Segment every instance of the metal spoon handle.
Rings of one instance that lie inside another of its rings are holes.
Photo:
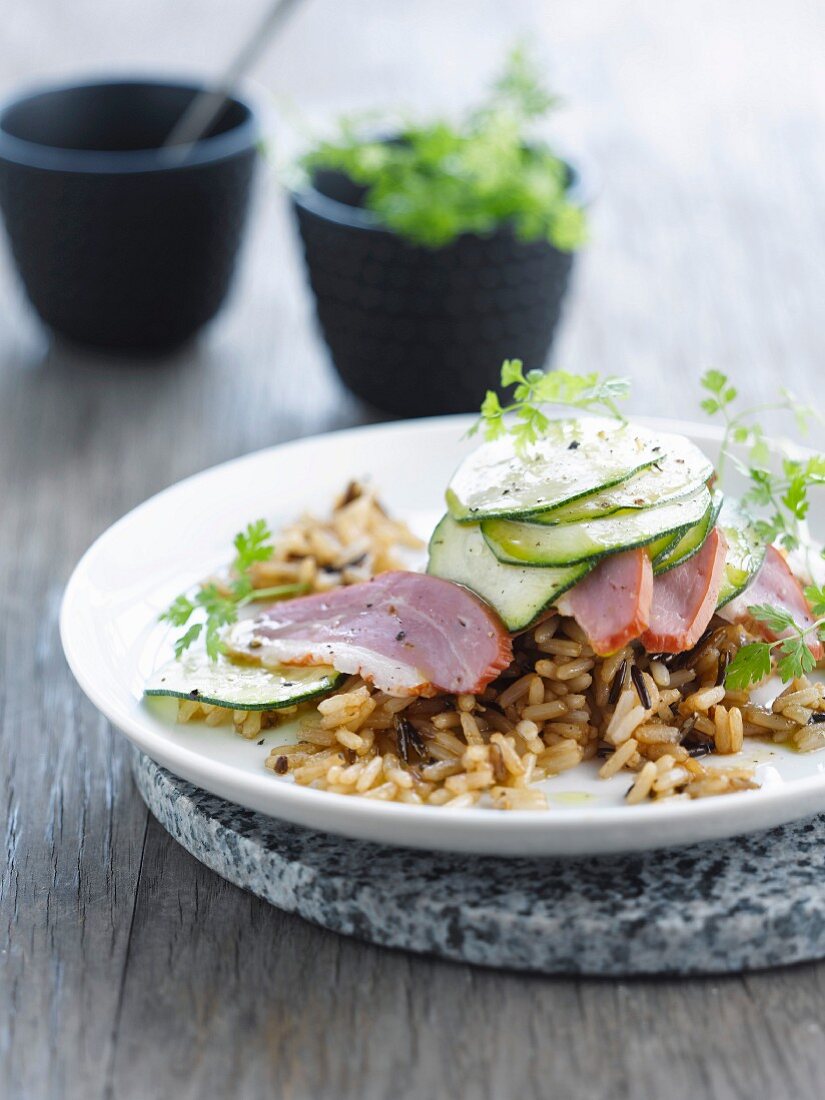
[[[193,144],[205,135],[220,113],[233,88],[267,45],[270,39],[283,24],[301,0],[274,0],[274,2],[213,87],[200,92],[192,100],[176,123],[163,143],[164,150],[174,147],[175,159],[183,160]]]

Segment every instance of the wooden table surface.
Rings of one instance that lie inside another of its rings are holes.
[[[6,852],[0,868],[0,1095],[11,1097],[143,1097],[436,1098],[802,1098],[822,1096],[825,963],[725,979],[607,981],[535,978],[476,969],[382,950],[321,931],[245,895],[196,863],[149,817],[129,778],[127,747],[83,697],[65,666],[56,630],[60,595],[73,565],[94,536],[148,495],[202,467],[278,441],[375,419],[338,384],[315,330],[291,227],[271,171],[261,180],[252,230],[232,302],[198,346],[163,364],[114,362],[50,346],[24,304],[6,258],[0,271],[0,781]],[[392,101],[455,107],[476,93],[518,32],[542,42],[570,104],[555,132],[598,165],[600,194],[555,361],[571,368],[627,373],[634,379],[637,412],[694,416],[699,373],[715,364],[764,397],[780,382],[816,396],[825,352],[825,7],[816,0],[700,0],[680,5],[632,0],[404,0],[308,0],[257,74],[283,118]],[[215,68],[262,3],[214,0],[28,1],[5,12],[0,50],[1,86],[91,69]]]

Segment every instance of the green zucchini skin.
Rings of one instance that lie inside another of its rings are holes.
[[[446,496],[449,513],[460,523],[471,523],[490,518],[520,518],[545,512],[617,485],[663,459],[666,439],[646,429],[619,421],[594,417],[552,421],[545,436],[522,456],[516,452],[509,437],[481,445],[463,461],[451,479]]]
[[[713,473],[712,464],[700,450],[685,439],[681,449],[677,443],[670,443],[671,448],[658,463],[642,470],[619,484],[607,489],[600,489],[581,499],[529,517],[529,522],[552,526],[565,523],[581,522],[613,515],[630,514],[658,505],[693,495],[706,483]]]
[[[651,561],[654,565],[660,559],[678,542],[681,536],[678,532],[674,534],[670,533],[660,537],[647,545],[646,549]]]
[[[739,503],[728,498],[722,507],[719,518],[719,525],[728,543],[725,575],[717,603],[717,611],[742,593],[748,587],[763,563],[767,548],[765,541],[759,536],[752,519]]]
[[[511,520],[487,520],[480,525],[485,540],[499,561],[506,564],[537,567],[558,567],[598,560],[604,556],[648,545],[669,534],[683,534],[700,521],[710,507],[710,493],[704,485],[693,496],[650,508],[631,515],[611,516],[581,523],[547,527]]]
[[[487,545],[478,525],[460,525],[447,513],[435,528],[429,546],[428,573],[460,584],[472,591],[495,609],[509,631],[516,632],[526,629],[554,604],[557,598],[588,574],[591,567],[589,563],[556,569],[539,570],[500,563]]]
[[[154,674],[143,693],[150,697],[171,697],[191,700],[235,710],[259,711],[280,709],[329,695],[342,684],[347,677],[329,668],[309,667],[285,667],[271,669],[258,665],[236,663],[222,656],[214,663],[203,653],[197,653],[169,663]]]
[[[701,549],[715,524],[724,500],[722,493],[713,493],[711,505],[703,518],[676,541],[664,553],[653,559],[653,569],[655,577],[663,574],[687,561]]]

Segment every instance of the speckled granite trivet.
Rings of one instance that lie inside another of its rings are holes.
[[[157,819],[191,854],[222,876],[284,910],[335,931],[389,946],[485,965],[543,972],[609,975],[739,971],[825,957],[825,816],[748,837],[666,852],[587,860],[506,860],[416,852],[356,842],[278,822],[223,801],[175,777],[144,756],[135,756],[134,774],[142,796]]]

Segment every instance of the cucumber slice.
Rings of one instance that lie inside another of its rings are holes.
[[[700,550],[716,522],[723,500],[722,493],[713,493],[711,505],[700,521],[681,536],[663,553],[653,559],[654,575],[660,575],[688,560]]]
[[[718,597],[717,610],[729,602],[745,590],[760,568],[766,554],[766,545],[757,532],[752,520],[736,501],[726,499],[719,516],[719,525],[728,543],[724,580]]]
[[[187,655],[180,661],[172,661],[154,674],[144,691],[147,696],[167,696],[197,700],[207,704],[239,710],[276,710],[329,694],[345,680],[345,676],[328,667],[281,667],[277,670],[256,665],[236,663],[222,657],[212,663],[204,653]]]
[[[666,452],[660,462],[639,472],[623,482],[611,488],[602,490],[582,499],[556,507],[531,517],[529,522],[550,525],[582,521],[617,514],[636,511],[693,494],[713,475],[713,464],[694,444],[684,437],[670,435],[666,437]]]
[[[508,630],[515,632],[526,628],[542,614],[562,594],[590,571],[589,562],[559,569],[539,569],[501,564],[487,546],[478,525],[460,525],[447,514],[435,528],[430,542],[428,573],[466,586],[495,608]]]
[[[552,421],[543,439],[529,448],[525,457],[518,456],[509,437],[484,444],[467,457],[453,476],[447,491],[447,503],[451,515],[460,522],[475,522],[485,518],[521,517],[545,511],[615,485],[661,460],[665,454],[667,438],[640,427],[602,418]]]
[[[487,520],[480,525],[487,543],[500,562],[532,566],[565,566],[597,559],[606,555],[650,544],[669,533],[684,532],[700,521],[710,506],[710,492],[704,486],[692,496],[627,515],[600,518],[585,522],[548,527],[509,520]]]

